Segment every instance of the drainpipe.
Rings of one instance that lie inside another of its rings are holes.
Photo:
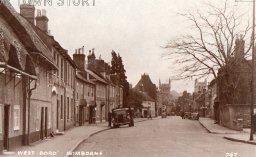
[[[28,132],[27,141],[27,145],[30,145],[30,111],[31,101],[32,91],[36,89],[37,86],[36,81],[35,79],[35,84],[33,88],[32,89],[29,89],[28,94]],[[30,88],[30,84],[29,87]]]

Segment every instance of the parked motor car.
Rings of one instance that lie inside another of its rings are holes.
[[[191,119],[191,112],[185,112],[184,115],[184,119]]]
[[[199,113],[195,112],[193,113],[191,113],[191,119],[194,120],[199,120]]]
[[[117,109],[113,109],[112,112],[112,125],[110,126],[114,126],[112,127],[117,128],[123,125],[129,125],[129,127],[130,127],[134,126],[133,113],[133,111],[131,109],[127,108],[119,108]]]
[[[171,112],[170,115],[171,116],[175,116],[176,115],[175,112]]]

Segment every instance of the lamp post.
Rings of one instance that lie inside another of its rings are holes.
[[[255,84],[255,80],[254,82],[255,77],[255,73],[254,75],[255,69],[255,61],[256,63],[255,58],[255,0],[249,1],[236,0],[236,2],[253,2],[253,14],[252,18],[253,16],[252,25],[252,36],[251,40],[252,48],[252,74],[251,78],[252,76],[251,85],[251,102],[250,107],[251,121],[250,138],[250,140],[253,140],[253,133],[254,129],[253,128],[255,127],[253,123],[254,107],[254,95],[255,89],[254,91]]]

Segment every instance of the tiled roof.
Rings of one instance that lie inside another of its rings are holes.
[[[0,62],[2,62],[5,64],[22,71],[23,72],[27,74],[35,76],[35,69],[33,62],[31,61],[31,57],[27,51],[27,49],[22,43],[11,27],[9,25],[1,14],[0,15]]]
[[[92,71],[88,69],[85,69],[85,71],[95,78],[97,80],[105,84],[107,84],[107,82],[102,78]]]
[[[77,78],[87,83],[95,85],[95,83],[89,80],[88,80],[85,78],[79,73],[77,73],[76,76]]]
[[[150,101],[154,102],[155,100],[148,95],[147,93],[143,92],[139,92],[141,95],[143,100],[146,101]]]
[[[54,47],[60,52],[61,52],[62,56],[74,67],[76,67],[75,63],[74,62],[70,56],[69,55],[67,50],[62,47],[59,43],[59,42],[56,41],[53,36],[48,35],[48,34],[41,30],[36,26],[31,23],[30,24],[35,31],[38,35],[44,42],[49,49],[53,49],[51,48]]]
[[[34,30],[29,22],[23,17],[18,13],[15,10],[10,3],[11,2],[5,1],[5,3],[0,3],[0,14],[6,19],[9,24],[13,29],[15,33],[16,34],[17,34],[24,46],[28,49],[31,54],[37,53],[43,56],[52,66],[56,68],[56,66],[53,61],[52,55],[51,54],[51,50],[48,49],[48,48],[40,38]]]

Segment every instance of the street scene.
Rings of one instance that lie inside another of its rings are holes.
[[[256,63],[255,0],[248,1],[238,0],[196,0],[192,1],[182,0],[73,0],[0,0],[0,157],[21,157],[25,156],[38,157],[71,157],[88,156],[121,157],[251,157],[256,156]]]

